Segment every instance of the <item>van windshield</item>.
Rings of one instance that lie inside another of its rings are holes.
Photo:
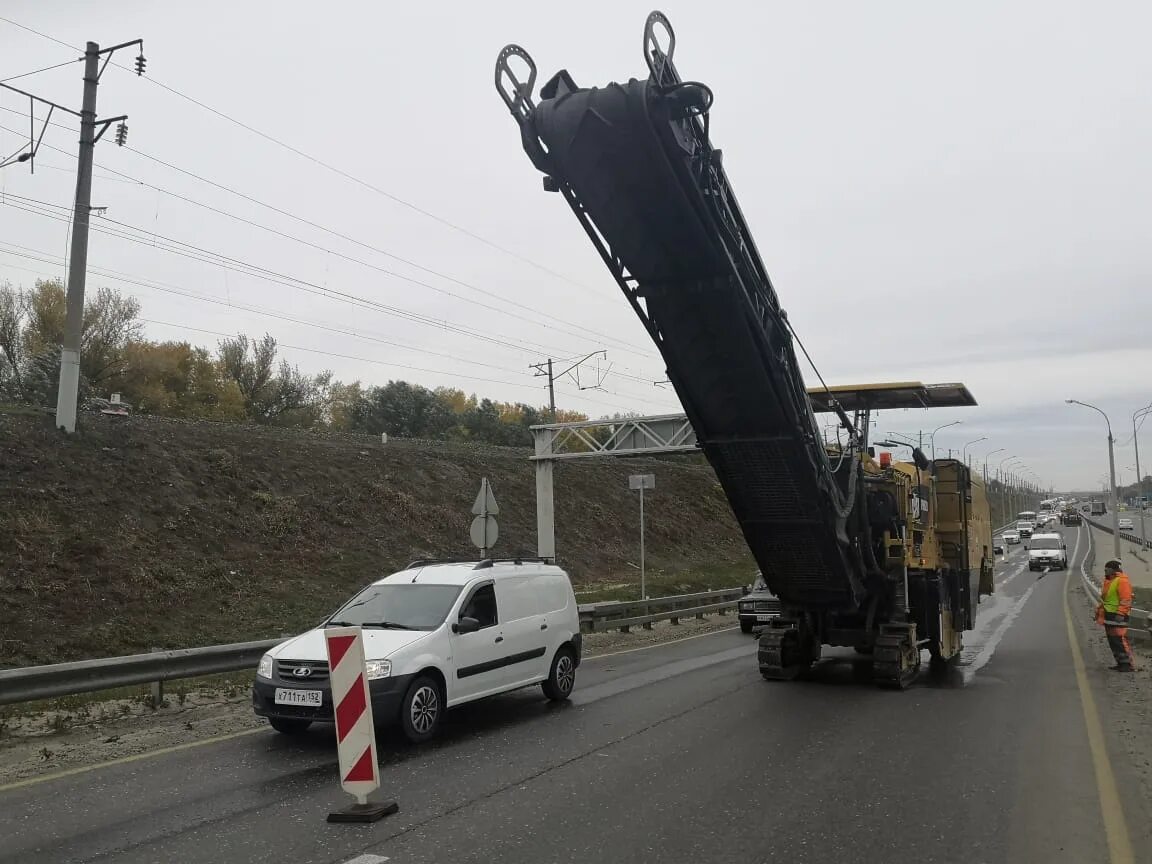
[[[1030,545],[1031,549],[1052,550],[1061,548],[1061,541],[1057,538],[1039,537],[1041,538],[1033,538]]]
[[[333,614],[327,625],[375,627],[391,629],[432,630],[442,624],[463,587],[455,585],[418,584],[380,584],[369,586]]]

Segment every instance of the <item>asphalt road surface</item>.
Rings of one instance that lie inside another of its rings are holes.
[[[534,688],[451,713],[442,740],[419,749],[382,741],[384,792],[398,800],[401,812],[373,825],[329,825],[324,816],[350,801],[338,788],[333,736],[322,727],[297,740],[264,731],[62,777],[0,789],[0,862],[207,862],[491,862],[646,861],[741,862],[1076,862],[1150,861],[1143,804],[1124,794],[1126,818],[1103,818],[1108,778],[1127,791],[1123,762],[1089,746],[1099,732],[1086,717],[1064,610],[1065,574],[1030,574],[1017,546],[998,567],[998,592],[982,604],[978,630],[968,635],[962,664],[941,680],[927,673],[906,693],[878,690],[867,683],[867,666],[848,651],[820,664],[811,682],[764,682],[756,671],[754,641],[735,630],[585,662],[571,704],[550,706]],[[1074,571],[1087,546],[1067,530]],[[1093,664],[1082,677],[1090,693],[1098,672]]]

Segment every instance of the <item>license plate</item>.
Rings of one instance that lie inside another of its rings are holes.
[[[771,614],[766,613],[756,614],[756,620],[759,622],[764,622],[771,621],[775,616]]]
[[[276,688],[274,700],[275,704],[313,707],[322,707],[323,690],[305,690],[282,688]]]

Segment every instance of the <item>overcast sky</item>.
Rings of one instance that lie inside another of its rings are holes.
[[[598,416],[626,410],[652,414],[680,410],[654,348],[560,197],[546,194],[491,83],[495,54],[515,41],[534,54],[543,80],[563,66],[584,86],[643,74],[640,39],[649,3],[614,0],[562,6],[534,3],[267,2],[263,3],[4,0],[0,15],[74,46],[145,38],[146,80],[112,67],[100,82],[99,115],[129,114],[129,148],[116,148],[111,133],[98,145],[93,203],[108,208],[91,239],[89,286],[111,285],[140,298],[149,336],[215,346],[220,334],[272,332],[299,367],[375,384],[396,378],[542,405],[547,396],[528,364],[607,350],[600,371],[558,386],[557,403]],[[880,380],[964,381],[981,405],[969,410],[884,414],[876,431],[913,433],[959,419],[936,440],[945,450],[985,436],[971,451],[1018,456],[1057,489],[1098,487],[1107,467],[1103,419],[1063,399],[1093,401],[1112,415],[1121,479],[1135,477],[1130,414],[1151,401],[1152,115],[1150,108],[1152,5],[1134,2],[742,3],[671,1],[662,5],[676,29],[678,69],[714,88],[712,134],[790,319],[830,384]],[[62,275],[67,236],[66,218],[74,189],[75,132],[49,126],[34,176],[22,165],[0,170],[0,278],[29,286],[37,276]],[[0,80],[71,59],[69,49],[0,20]],[[72,64],[9,83],[79,108],[82,67]],[[27,133],[27,100],[0,91],[0,157],[15,151]],[[346,178],[156,86],[157,81],[351,175]],[[235,259],[228,269],[170,251],[172,240]]]

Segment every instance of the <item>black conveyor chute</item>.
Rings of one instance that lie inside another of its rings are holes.
[[[861,492],[858,463],[851,454],[837,467],[826,453],[796,357],[788,324],[706,128],[712,93],[702,84],[681,81],[671,61],[675,39],[664,16],[654,12],[644,29],[649,78],[582,89],[565,70],[543,87],[539,105],[531,100],[536,68],[524,50],[510,45],[501,54],[496,69],[497,87],[520,126],[524,146],[536,166],[547,175],[546,185],[563,193],[661,352],[671,380],[767,582],[786,604],[855,609],[864,595],[864,565],[845,528]]]

